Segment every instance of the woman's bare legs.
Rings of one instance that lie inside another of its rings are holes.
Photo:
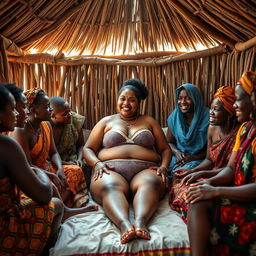
[[[129,186],[127,182],[120,174],[110,171],[110,175],[104,174],[102,178],[98,178],[96,181],[92,180],[90,188],[92,195],[95,200],[102,205],[106,214],[111,220],[121,231],[122,236],[121,237],[121,242],[126,243],[135,237],[135,233],[133,225],[129,222],[129,204],[127,200],[127,197],[129,193]]]
[[[134,195],[133,203],[135,215],[135,220],[136,236],[146,239],[151,239],[150,235],[146,227],[146,225],[153,214],[156,210],[159,200],[164,194],[165,190],[161,177],[157,175],[155,170],[149,169],[142,171],[135,176],[132,180],[131,185],[131,190]]]
[[[46,256],[49,255],[49,249],[54,246],[55,243],[58,237],[58,234],[62,219],[64,211],[64,205],[62,201],[59,198],[53,197],[52,200],[54,202],[55,208],[55,214],[54,219],[51,226],[51,233],[46,244],[42,253],[42,256]]]
[[[194,256],[205,256],[209,255],[208,247],[211,228],[209,218],[209,213],[213,206],[212,205],[212,201],[208,200],[209,201],[201,201],[197,203],[193,204],[190,204],[188,208],[187,221],[189,237],[192,254]]]

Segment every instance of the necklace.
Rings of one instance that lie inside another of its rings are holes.
[[[41,127],[40,125],[39,129],[36,130],[30,121],[31,120],[27,120],[27,122],[29,125],[31,129],[33,134],[37,137],[39,137],[41,133]]]
[[[139,115],[136,115],[135,119],[130,120],[126,120],[122,118],[120,114],[119,115],[120,119],[125,122],[128,128],[129,128],[135,125],[139,117]]]

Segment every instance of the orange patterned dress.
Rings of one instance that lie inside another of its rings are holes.
[[[68,184],[68,188],[73,194],[73,198],[68,204],[69,207],[81,207],[86,205],[89,199],[88,197],[88,193],[83,172],[81,168],[77,165],[63,165],[64,172]],[[31,150],[30,154],[33,164],[45,170],[48,170],[56,174],[56,169],[47,161],[49,153],[51,141],[51,132],[50,128],[46,122],[41,122],[41,133],[39,137],[37,142]]]
[[[29,198],[21,198],[19,191],[15,185],[11,181],[8,177],[0,178],[0,256],[19,256],[23,255],[32,256],[36,256],[40,255],[51,232],[51,226],[54,216],[54,204],[52,201],[47,205],[40,205]]]

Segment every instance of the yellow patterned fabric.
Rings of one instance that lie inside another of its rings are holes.
[[[243,73],[242,77],[240,79],[237,83],[238,84],[240,84],[243,88],[246,93],[250,95],[251,95],[251,93],[255,88],[256,90],[256,72],[249,71],[244,73]]]
[[[35,88],[28,90],[24,92],[25,97],[26,95],[27,103],[28,107],[30,107],[33,103],[38,93],[42,91],[44,92],[44,90],[40,88]]]
[[[221,103],[222,102],[224,109],[230,113],[230,114],[235,115],[236,113],[236,112],[233,106],[235,102],[236,98],[235,95],[234,88],[224,85],[226,86],[221,86],[214,95],[214,98],[218,99]]]
[[[23,255],[32,256],[36,256],[40,255],[51,232],[51,227],[54,216],[54,204],[52,201],[47,205],[39,205],[31,199],[27,197],[21,197],[18,189],[11,181],[8,177],[0,178],[0,256],[19,256]]]

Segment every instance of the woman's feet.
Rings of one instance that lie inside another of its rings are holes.
[[[130,228],[121,235],[121,243],[124,244],[130,241],[134,238],[135,238],[135,232],[134,228]]]
[[[137,238],[141,238],[143,239],[150,240],[151,238],[150,234],[147,228],[146,227],[145,221],[140,219],[140,220],[138,219],[136,220],[135,221],[135,234]]]
[[[135,238],[135,230],[133,225],[128,221],[127,222],[123,222],[120,227],[121,233],[121,237],[120,241],[122,245],[123,244],[127,243],[133,239]]]
[[[137,228],[136,227],[135,232],[137,238],[142,238],[148,240],[152,239],[151,238],[149,231],[145,228]]]

